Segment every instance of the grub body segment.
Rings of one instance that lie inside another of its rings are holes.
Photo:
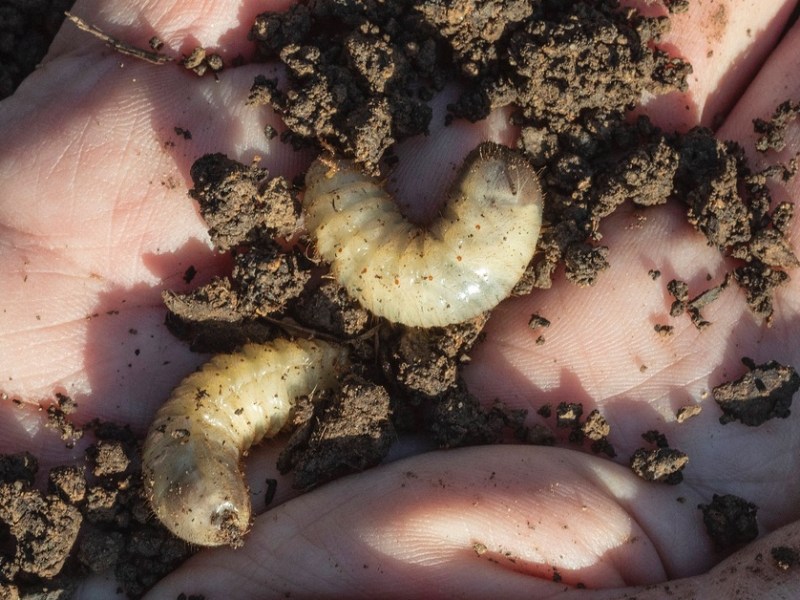
[[[498,144],[483,143],[469,154],[441,210],[441,215],[425,228],[412,224],[401,213],[393,199],[377,179],[361,173],[352,161],[314,161],[306,176],[306,189],[303,203],[306,226],[314,238],[318,254],[330,264],[333,276],[368,310],[391,321],[418,327],[443,326],[467,320],[493,308],[509,295],[533,257],[541,228],[543,197],[534,168],[517,152]]]
[[[278,340],[266,344],[247,344],[237,353],[217,355],[181,382],[157,413],[146,438],[143,451],[143,472],[146,492],[156,516],[177,536],[194,544],[206,546],[239,545],[251,521],[250,495],[240,464],[243,456],[251,446],[278,433],[291,417],[295,398],[338,386],[338,375],[347,367],[347,352],[339,346],[318,340]]]

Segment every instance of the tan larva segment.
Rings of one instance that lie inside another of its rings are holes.
[[[499,144],[483,143],[470,153],[449,193],[439,217],[426,228],[413,225],[403,217],[393,199],[376,179],[362,174],[351,161],[315,161],[307,172],[304,205],[306,226],[315,238],[318,254],[331,265],[332,274],[366,309],[393,322],[422,327],[442,326],[467,320],[493,308],[509,294],[533,257],[540,230],[543,200],[540,185],[534,169],[519,153]]]
[[[336,387],[338,375],[347,367],[347,354],[341,347],[318,340],[276,340],[268,344],[248,344],[237,353],[217,355],[180,383],[156,415],[145,441],[143,453],[143,469],[146,492],[156,515],[174,535],[194,544],[206,546],[239,545],[251,521],[250,495],[240,465],[243,454],[254,444],[279,432],[289,419],[296,398],[323,389]]]

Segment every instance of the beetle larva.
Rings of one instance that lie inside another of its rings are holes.
[[[177,536],[194,544],[209,546],[226,544],[239,545],[250,523],[251,513],[249,492],[240,466],[241,458],[252,445],[279,432],[288,420],[297,397],[311,394],[314,390],[336,387],[338,375],[348,363],[345,349],[319,340],[279,340],[266,344],[247,344],[237,353],[217,355],[180,383],[157,413],[145,441],[143,452],[143,468],[145,488],[156,516]]]
[[[391,321],[419,327],[442,326],[467,320],[493,308],[509,294],[522,275],[534,253],[540,230],[543,201],[540,185],[533,167],[518,153],[504,146],[488,142],[480,145],[468,155],[437,219],[424,228],[411,224],[401,213],[391,197],[376,179],[362,174],[353,162],[342,160],[316,160],[307,172],[304,205],[306,226],[315,239],[318,254],[330,264],[333,276],[368,310]]]

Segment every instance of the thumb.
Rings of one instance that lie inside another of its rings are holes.
[[[201,594],[207,597],[258,598],[289,594],[293,597],[374,597],[376,589],[386,597],[544,597],[568,587],[609,588],[648,584],[709,569],[713,556],[703,531],[696,497],[676,501],[687,490],[642,483],[625,468],[583,453],[555,448],[504,446],[435,452],[400,461],[334,483],[281,505],[258,519],[242,550],[221,549],[201,552],[155,587],[148,598],[174,598],[180,593]]]

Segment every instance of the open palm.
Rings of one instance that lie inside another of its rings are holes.
[[[624,208],[602,223],[603,243],[609,247],[611,267],[592,288],[579,289],[557,277],[553,287],[499,306],[465,374],[472,391],[488,404],[497,399],[532,412],[547,403],[582,402],[586,411],[597,407],[610,422],[617,462],[567,448],[501,446],[416,454],[297,497],[279,491],[278,507],[258,519],[243,549],[203,551],[151,591],[152,598],[175,598],[180,592],[240,598],[291,596],[406,596],[545,597],[581,583],[595,592],[573,589],[571,594],[601,598],[622,597],[622,588],[681,578],[672,588],[689,594],[722,593],[720,570],[708,572],[721,558],[704,532],[698,505],[716,494],[734,493],[758,505],[760,532],[771,535],[732,558],[743,564],[777,544],[800,546],[799,428],[795,416],[751,428],[735,423],[722,427],[709,389],[744,372],[740,357],[800,366],[800,277],[777,292],[773,328],[760,324],[747,310],[743,293],[732,286],[703,313],[713,325],[700,333],[687,318],[670,319],[665,282],[677,277],[699,292],[731,268],[686,222],[677,205],[645,210]],[[162,289],[188,289],[183,277],[190,266],[198,271],[192,287],[225,270],[228,261],[212,251],[204,225],[187,193],[189,165],[205,152],[220,152],[247,163],[257,155],[272,174],[292,176],[306,168],[309,158],[263,136],[264,121],[281,126],[269,111],[244,105],[253,76],[276,68],[251,63],[202,80],[172,65],[157,67],[118,55],[66,25],[46,61],[0,109],[4,145],[0,151],[0,289],[4,295],[0,315],[1,391],[28,404],[0,403],[0,452],[31,450],[47,465],[79,458],[81,447],[69,451],[43,424],[37,403],[62,391],[78,401],[77,421],[99,418],[128,424],[141,434],[173,386],[203,360],[165,331]],[[798,25],[772,50],[795,2],[728,0],[717,7],[693,6],[677,18],[668,42],[695,66],[688,95],[673,94],[644,109],[659,125],[684,129],[733,108],[718,134],[752,148],[752,118],[769,116],[777,104],[800,93],[796,72],[800,37]],[[245,33],[256,12],[284,7],[226,0],[213,5],[175,1],[139,10],[120,2],[78,2],[73,10],[112,34],[143,44],[156,33],[173,51],[187,53],[195,46],[218,47],[227,59],[250,53]],[[479,124],[442,127],[445,99],[439,99],[430,137],[401,144],[396,185],[401,202],[423,204],[446,186],[450,168],[483,138],[513,144],[514,134],[501,113]],[[643,483],[623,465],[649,429],[657,429],[691,458],[680,487]],[[792,596],[800,582],[776,571],[769,583],[754,576],[737,583]],[[250,468],[273,469],[276,448],[267,446],[251,456]],[[526,323],[534,312],[552,321],[541,346]],[[705,410],[683,425],[674,420],[676,409],[695,402]],[[773,189],[780,201],[798,196],[797,180]],[[90,580],[80,592],[87,598],[102,596],[106,582]],[[653,324],[675,324],[673,336],[657,337]],[[800,248],[800,226],[795,222],[790,240]],[[800,147],[796,134],[786,151],[783,160]],[[663,273],[656,282],[647,273],[653,268]]]

